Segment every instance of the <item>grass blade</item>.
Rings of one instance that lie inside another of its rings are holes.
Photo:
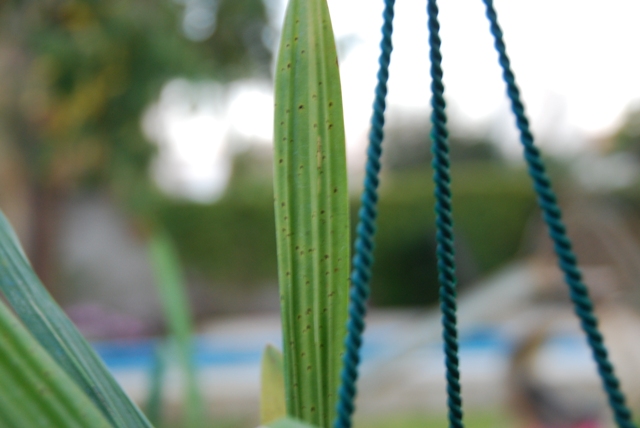
[[[345,143],[340,81],[335,44],[326,0],[290,0],[286,13],[276,71],[274,142],[274,170],[275,204],[281,308],[284,342],[286,404],[288,414],[309,423],[328,428],[334,419],[347,315],[349,272],[349,230]]]
[[[170,332],[175,342],[179,361],[186,379],[186,394],[184,402],[186,406],[184,415],[186,428],[203,426],[205,419],[205,412],[196,377],[196,369],[194,361],[192,335],[192,328],[190,312],[186,294],[186,290],[177,254],[170,239],[165,233],[156,232],[149,242],[149,254],[161,301]]]
[[[133,428],[152,427],[144,415],[123,391],[92,348],[82,336],[42,285],[25,257],[12,229],[4,215],[0,211],[0,288],[18,316],[35,338],[57,363],[103,413],[115,428]]]
[[[108,428],[112,426],[100,411],[30,334],[1,300],[0,302],[0,376],[0,425],[4,427],[27,427],[31,428],[48,427],[81,428],[87,427]]]
[[[167,351],[165,343],[160,343],[155,346],[153,364],[149,374],[150,380],[150,385],[146,402],[144,407],[146,415],[152,424],[157,427],[162,426],[162,393],[166,369]]]

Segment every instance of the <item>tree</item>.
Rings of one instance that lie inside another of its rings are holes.
[[[636,105],[628,110],[619,129],[616,131],[611,139],[613,144],[613,149],[619,151],[626,151],[633,154],[636,158],[640,158],[640,105]]]
[[[60,204],[69,193],[81,187],[106,188],[133,213],[144,216],[152,211],[154,191],[147,170],[155,147],[144,139],[139,118],[165,82],[175,76],[225,81],[241,77],[267,74],[270,52],[260,37],[267,24],[266,10],[261,0],[222,0],[211,4],[211,35],[198,42],[188,40],[180,30],[188,10],[196,0],[183,0],[182,5],[172,1],[130,0],[48,0],[7,2],[0,6],[0,63],[9,64],[0,70],[0,144],[11,145],[16,161],[22,166],[32,202],[30,241],[27,246],[33,265],[45,284],[52,284],[52,245]]]

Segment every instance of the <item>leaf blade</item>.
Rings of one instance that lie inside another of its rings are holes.
[[[286,13],[276,71],[276,98],[274,132],[274,181],[280,291],[282,308],[287,413],[305,421],[328,428],[334,419],[347,315],[349,276],[349,226],[345,144],[340,82],[335,45],[326,0],[291,0]]]
[[[42,285],[26,258],[6,217],[0,211],[0,288],[7,300],[26,327],[40,344],[69,376],[90,398],[116,428],[151,428],[151,424],[120,387],[102,361]]]
[[[0,393],[0,410],[3,426],[30,427],[36,428],[52,426],[70,428],[80,428],[89,426],[99,428],[108,428],[112,426],[101,412],[81,389],[76,385],[9,310],[0,300],[0,376],[1,388]]]
[[[149,255],[162,305],[169,328],[175,342],[179,361],[186,379],[186,387],[184,423],[187,428],[203,426],[205,418],[205,411],[196,376],[192,336],[192,324],[188,301],[185,290],[185,285],[178,257],[172,242],[166,233],[156,231],[149,241]]]
[[[261,387],[260,410],[260,420],[262,424],[267,424],[277,420],[286,416],[284,376],[284,365],[282,353],[277,349],[271,345],[267,345],[264,351],[261,366]]]

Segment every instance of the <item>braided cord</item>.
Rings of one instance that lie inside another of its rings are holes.
[[[339,391],[339,401],[337,405],[337,415],[333,428],[351,428],[354,405],[363,332],[365,327],[366,303],[370,292],[369,283],[370,283],[376,225],[380,161],[382,150],[383,132],[390,59],[392,48],[392,37],[395,0],[385,0],[382,31],[381,52],[379,59],[378,83],[376,87],[370,133],[363,193],[361,199],[361,204],[351,279],[352,284],[350,292],[349,317],[341,377],[341,385]]]
[[[447,387],[449,428],[463,428],[463,416],[459,367],[456,295],[456,284],[452,209],[448,133],[446,126],[447,119],[445,108],[441,47],[441,40],[439,34],[438,9],[436,0],[429,0],[427,8],[428,18],[431,72],[432,112],[431,116],[432,126],[431,132],[436,205],[437,253],[440,290],[440,306],[442,313],[442,318]]]
[[[503,38],[503,33],[498,23],[496,11],[493,6],[493,0],[483,0],[486,6],[486,14],[490,22],[491,33],[493,34],[495,47],[499,55],[499,61],[503,71],[503,78],[507,87],[507,93],[511,103],[511,108],[516,118],[516,124],[520,134],[520,140],[524,148],[524,156],[528,166],[529,173],[532,178],[540,207],[549,230],[550,236],[554,243],[559,265],[565,276],[565,280],[569,287],[574,308],[588,341],[618,426],[622,428],[635,428],[631,413],[625,402],[625,398],[620,389],[620,385],[608,356],[603,337],[598,328],[598,323],[586,285],[582,282],[582,275],[577,265],[577,259],[572,249],[572,245],[567,235],[559,207],[538,148],[534,144],[534,140],[510,63]]]

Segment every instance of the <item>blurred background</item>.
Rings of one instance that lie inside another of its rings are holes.
[[[34,267],[50,292],[95,346],[130,394],[144,405],[156,362],[155,343],[168,332],[146,245],[151,230],[163,229],[173,241],[185,274],[190,305],[198,334],[195,356],[202,393],[214,427],[251,427],[257,425],[260,353],[267,342],[280,344],[271,161],[273,67],[285,5],[284,0],[57,0],[33,1],[0,1],[0,207],[12,223]],[[461,0],[440,4],[445,80],[448,100],[460,299],[462,379],[470,427],[602,427],[611,425],[592,361],[578,328],[526,173],[481,1]],[[640,5],[625,1],[524,1],[495,0],[508,46],[539,145],[544,151],[569,228],[630,405],[640,411],[640,283],[640,63],[633,53],[640,37]],[[429,72],[425,6],[422,1],[406,0],[397,4],[370,321],[365,348],[358,421],[362,428],[442,426],[446,423],[443,367],[440,342],[429,136]],[[356,221],[377,63],[382,1],[330,0],[342,76],[353,225]],[[163,397],[168,420],[181,408],[181,375],[168,370]]]

